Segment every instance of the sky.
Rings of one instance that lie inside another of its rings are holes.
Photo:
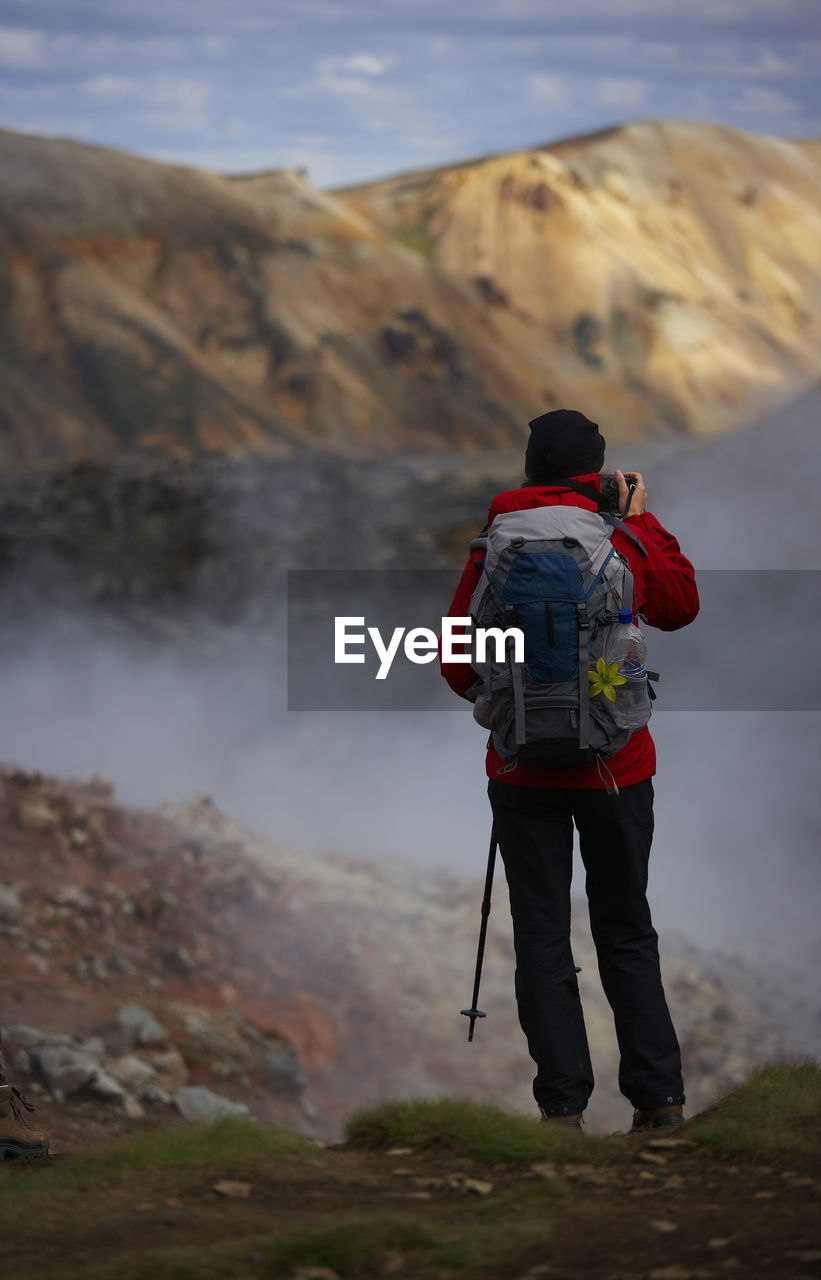
[[[235,172],[302,166],[314,184],[327,187],[539,144],[637,119],[657,118],[706,121],[787,137],[821,137],[821,0],[566,0],[230,0],[0,0],[0,127],[114,146],[164,161]]]

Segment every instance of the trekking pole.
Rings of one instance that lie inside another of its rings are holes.
[[[491,907],[491,895],[497,846],[495,827],[492,826],[488,862],[481,913],[481,919],[472,1002],[472,1008],[461,1010],[461,1014],[470,1018],[468,1042],[473,1040],[475,1022],[477,1018],[486,1018],[486,1013],[478,1009],[477,1005],[487,929],[487,923]]]

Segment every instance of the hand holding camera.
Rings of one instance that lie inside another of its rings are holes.
[[[647,494],[643,479],[640,473],[624,473],[616,468],[614,474],[618,488],[619,497],[618,508],[619,512],[622,516],[642,514],[646,509],[647,501]]]

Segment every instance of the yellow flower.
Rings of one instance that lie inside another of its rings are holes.
[[[615,687],[626,683],[626,678],[618,673],[618,663],[615,662],[607,666],[603,657],[597,660],[596,671],[588,670],[588,679],[590,683],[589,696],[594,697],[603,692],[606,698],[615,703],[616,697]]]

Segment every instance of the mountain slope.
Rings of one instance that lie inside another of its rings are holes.
[[[604,424],[611,439],[724,431],[793,396],[821,374],[821,157],[817,146],[756,137],[710,126],[647,123],[569,142],[403,177],[335,193],[318,192],[295,170],[232,178],[167,166],[97,147],[0,132],[0,457],[8,463],[72,460],[154,449],[186,458],[210,451],[284,453],[307,447],[376,452],[502,448],[521,443],[527,418],[549,406],[575,404]]]
[[[543,361],[543,382],[558,403],[571,403],[582,392],[592,416],[631,423],[637,436],[663,427],[706,435],[751,418],[783,397],[784,387],[805,386],[819,369],[818,327],[821,316],[821,168],[817,146],[746,134],[715,126],[648,122],[476,163],[403,176],[337,193],[388,229],[427,242],[434,266],[480,290],[517,345],[520,363]]]

